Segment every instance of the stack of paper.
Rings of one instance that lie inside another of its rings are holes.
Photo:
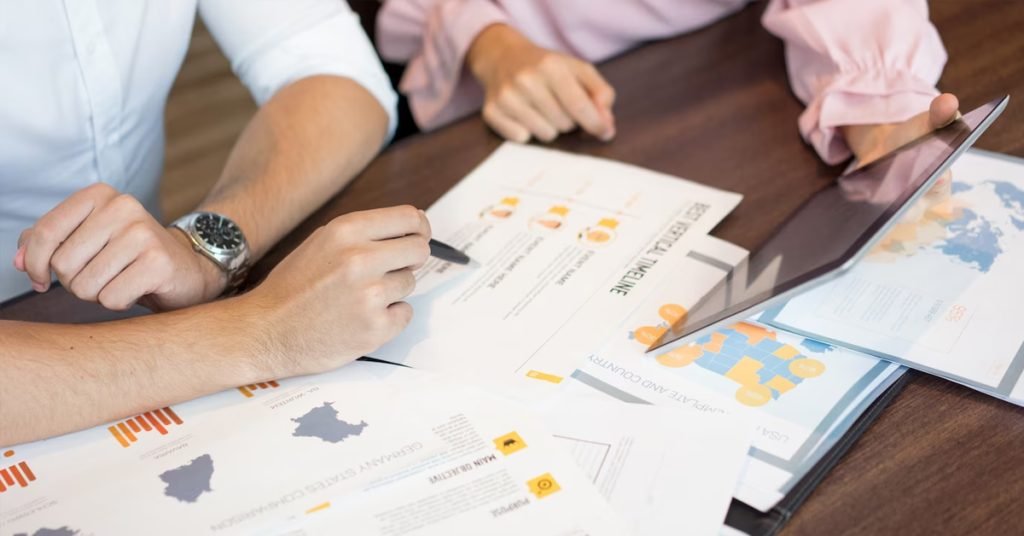
[[[722,521],[749,439],[749,428],[743,420],[704,419],[670,408],[654,408],[567,397],[531,408],[515,399],[444,380],[438,376],[388,364],[358,362],[331,373],[240,388],[95,429],[13,448],[9,457],[31,481],[3,489],[0,523],[5,534],[205,534],[420,534],[640,534],[666,530],[712,535]]]
[[[738,195],[615,162],[508,143],[428,210],[436,237],[466,251],[480,266],[469,270],[433,259],[417,273],[418,292],[409,299],[417,312],[408,330],[373,356],[416,368],[361,361],[327,374],[251,385],[75,434],[5,450],[6,480],[0,481],[0,525],[5,533],[32,534],[203,533],[424,535],[429,534],[718,534],[733,496],[764,512],[774,507],[849,428],[866,407],[904,371],[901,367],[841,346],[748,321],[646,353],[660,337],[683,323],[688,312],[743,271],[748,252],[707,235],[741,200]],[[997,188],[972,183],[969,188],[991,189],[1022,222],[1024,205]],[[787,318],[777,311],[769,318],[778,325]]]

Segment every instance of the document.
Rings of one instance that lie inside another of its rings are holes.
[[[278,520],[294,504],[316,503],[323,497],[355,491],[445,451],[445,442],[432,431],[428,420],[414,408],[396,406],[393,402],[404,390],[403,368],[387,365],[358,362],[331,373],[246,386],[174,406],[159,409],[93,429],[6,449],[3,460],[8,475],[11,465],[18,467],[23,478],[0,487],[0,534],[247,534]]]
[[[0,531],[4,534],[273,534],[317,526],[321,519],[348,518],[348,505],[359,505],[346,531],[355,534],[432,534],[454,527],[449,533],[536,534],[627,534],[629,530],[560,444],[544,429],[536,415],[503,399],[407,368],[377,363],[357,362],[327,374],[251,385],[78,433],[7,449],[4,453],[4,487],[0,491]],[[329,522],[323,532],[337,533],[339,525]]]
[[[973,149],[956,161],[952,168],[952,197],[925,196],[864,260],[837,280],[810,291],[765,314],[763,319],[775,326],[848,346],[874,355],[956,381],[983,392],[1024,405],[1024,223],[1024,160]]]
[[[372,356],[426,370],[477,378],[507,376],[558,383],[593,346],[595,334],[614,328],[635,304],[634,289],[645,280],[656,280],[668,274],[696,238],[702,237],[737,205],[741,196],[621,163],[515,144],[505,144],[428,210],[435,237],[467,253],[482,266],[450,278],[452,265],[433,258],[417,273],[417,284],[432,290],[410,297],[415,313],[411,325],[397,338]]]
[[[879,393],[896,379],[902,368],[861,353],[766,327],[753,321],[741,322],[692,341],[684,339],[646,355],[649,344],[673,327],[702,296],[726,279],[737,258],[698,247],[675,271],[675,275],[647,294],[644,303],[616,330],[603,348],[587,357],[572,378],[613,397],[630,402],[683,407],[700,414],[745,414],[757,424],[747,463],[734,497],[764,512],[776,504],[834,443]]]
[[[699,414],[674,407],[624,403],[608,398],[569,396],[563,391],[536,407],[557,442],[571,453],[577,464],[614,510],[628,522],[635,535],[665,534],[716,535],[724,520],[751,441],[752,422],[737,415]]]
[[[406,390],[395,403],[403,407],[415,404],[422,414],[433,416],[434,431],[448,443],[444,453],[356,494],[341,495],[298,512],[286,524],[268,533],[292,535],[337,534],[340,528],[350,534],[399,536],[412,535],[484,534],[505,535],[622,535],[632,533],[570,456],[570,451],[542,425],[540,415],[513,401],[474,388],[426,378]]]

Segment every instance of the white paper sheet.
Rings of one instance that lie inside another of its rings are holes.
[[[674,263],[673,258],[686,255],[690,241],[704,235],[737,205],[741,196],[625,164],[534,147],[506,143],[427,211],[436,237],[470,255],[483,266],[437,286],[435,279],[447,276],[448,264],[433,260],[418,273],[419,284],[433,289],[409,300],[416,310],[412,324],[395,340],[373,353],[374,357],[427,370],[478,378],[510,375],[557,382],[572,371],[577,361],[600,340],[592,335],[615,327],[635,304],[632,289],[645,280],[661,278]]]
[[[538,408],[546,425],[561,445],[569,450],[576,462],[614,509],[629,522],[635,534],[667,534],[714,535],[722,525],[749,448],[752,426],[748,420],[734,415],[702,415],[676,408],[624,403],[607,398],[596,399],[562,395],[551,398]]]
[[[118,437],[105,427],[11,448],[13,461],[29,467],[33,478],[26,485],[6,489],[0,496],[0,532],[33,534],[43,529],[79,534],[233,534],[276,533],[289,525],[301,527],[345,511],[344,504],[374,504],[381,508],[352,534],[406,534],[413,512],[395,510],[396,505],[442,500],[446,512],[419,510],[424,518],[439,522],[435,528],[468,527],[490,533],[570,534],[574,530],[614,536],[629,531],[570,458],[540,425],[537,415],[478,390],[452,384],[413,369],[359,361],[331,373],[240,388],[162,410],[153,422],[165,417],[168,424],[144,430],[138,420]],[[512,432],[528,448],[510,449],[504,443]],[[466,504],[447,504],[455,496],[465,496]]]

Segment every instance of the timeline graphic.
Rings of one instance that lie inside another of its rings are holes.
[[[146,412],[108,427],[108,430],[123,448],[127,448],[137,441],[140,433],[156,431],[161,435],[168,435],[168,428],[172,425],[182,425],[183,421],[169,406],[164,408]]]

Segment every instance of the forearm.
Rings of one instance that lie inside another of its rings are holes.
[[[254,327],[260,317],[237,305],[241,297],[174,312],[100,324],[66,325],[0,321],[0,430],[0,445],[10,445],[85,428],[164,406],[174,404],[235,386],[271,379],[275,372],[270,365],[271,342],[258,339],[263,330]]]
[[[344,187],[380,150],[387,132],[388,115],[375,98],[360,85],[348,79],[334,76],[316,76],[300,80],[282,89],[260,109],[246,128],[231,153],[219,180],[199,208],[224,214],[236,221],[245,232],[255,259],[262,255],[309,214]]]

